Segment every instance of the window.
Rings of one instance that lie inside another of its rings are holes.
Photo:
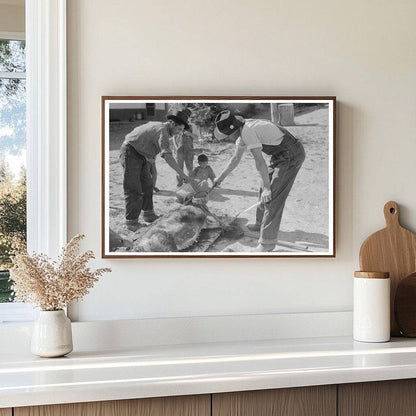
[[[29,251],[42,252],[52,257],[56,257],[60,249],[66,242],[66,185],[67,181],[66,172],[66,41],[66,0],[50,0],[46,2],[35,0],[25,0],[26,61],[27,68],[26,87],[26,103],[27,197],[27,245]],[[0,323],[9,322],[29,321],[33,319],[34,313],[32,305],[12,303],[0,303]],[[1,33],[0,37],[4,39],[14,39]]]
[[[0,299],[1,303],[12,301],[8,269],[11,265],[10,255],[17,244],[26,244],[26,68],[25,41],[21,39],[21,35],[16,34],[14,39],[5,39],[0,35]]]

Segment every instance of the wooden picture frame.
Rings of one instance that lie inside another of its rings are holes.
[[[265,257],[335,257],[336,107],[336,97],[329,96],[102,96],[102,258]],[[191,178],[188,183],[177,188],[181,181],[169,162],[172,158],[181,165],[186,176]],[[263,193],[264,201],[272,197],[272,202],[258,205],[260,185],[266,187],[270,185],[272,194]],[[171,129],[182,125],[186,118],[188,131],[179,133]],[[262,223],[259,219],[261,212],[255,213],[258,207],[266,207],[266,216]],[[157,183],[149,185],[149,172],[157,172]],[[270,182],[265,179],[264,166],[259,153],[268,167]],[[160,217],[153,222],[151,206],[149,202],[153,197],[154,213]],[[227,166],[235,169],[226,172],[223,180],[221,174]],[[161,190],[157,193],[150,190],[154,185]],[[220,178],[220,186],[211,186]],[[278,216],[283,209],[280,226]],[[212,170],[208,176],[207,164]]]

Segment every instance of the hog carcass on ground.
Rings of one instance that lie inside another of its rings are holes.
[[[216,229],[216,239],[220,236],[222,232],[221,225],[217,219],[210,215],[209,211],[201,207],[189,205],[187,206],[182,206],[171,211],[154,222],[134,244],[133,250],[139,252],[170,252],[187,251],[196,243],[203,229]]]

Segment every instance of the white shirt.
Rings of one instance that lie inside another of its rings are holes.
[[[236,145],[250,150],[256,148],[262,148],[263,145],[272,146],[277,146],[283,141],[284,134],[278,127],[269,120],[257,119],[246,119],[241,131],[241,135],[236,142]]]

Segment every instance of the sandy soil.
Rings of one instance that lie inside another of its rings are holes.
[[[281,252],[300,252],[306,250],[314,252],[328,251],[328,109],[322,108],[295,118],[296,126],[287,127],[305,146],[306,158],[287,200],[279,235],[279,244],[275,250]],[[208,207],[212,212],[229,222],[239,213],[254,204],[258,199],[259,177],[250,152],[246,152],[238,167],[225,179],[220,188],[216,188],[211,192]],[[110,228],[129,241],[140,237],[124,227],[124,201],[122,187],[122,169],[118,159],[120,146],[126,134],[136,126],[132,123],[111,125],[110,134],[111,141],[110,156]],[[175,196],[176,183],[175,172],[158,156],[156,161],[158,173],[157,187],[162,190],[154,195],[154,203],[156,214],[161,215],[179,206]],[[208,251],[218,252],[228,248],[234,251],[248,251],[257,245],[257,235],[246,231],[245,224],[254,222],[256,209],[252,210],[239,216],[236,222],[246,232],[242,237],[235,239],[220,237]],[[196,156],[203,151],[209,158],[209,163],[216,174],[220,173],[234,152],[234,143],[194,143]],[[267,163],[269,157],[265,156]]]

